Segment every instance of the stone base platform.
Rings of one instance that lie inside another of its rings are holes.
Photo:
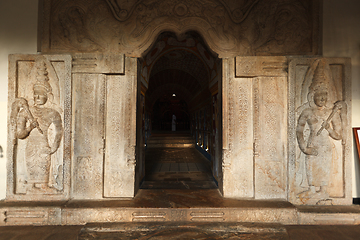
[[[1,215],[0,226],[31,225],[84,225],[88,223],[141,222],[174,222],[197,223],[211,222],[222,223],[251,223],[293,225],[319,225],[340,224],[353,225],[360,224],[360,206],[314,206],[310,207],[300,206],[295,206],[285,201],[265,201],[223,199],[217,189],[178,190],[174,189],[161,190],[157,189],[141,189],[135,198],[131,200],[88,201],[72,200],[65,202],[17,202],[1,201],[0,206]]]

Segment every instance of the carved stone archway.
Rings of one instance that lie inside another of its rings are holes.
[[[180,37],[186,32],[191,30],[196,31],[203,37],[210,48],[222,58],[243,55],[308,55],[319,54],[318,15],[319,1],[305,0],[307,1],[289,0],[280,2],[255,0],[243,1],[207,0],[185,1],[160,0],[156,1],[144,0],[139,1],[101,0],[90,1],[82,0],[75,1],[44,1],[43,22],[43,29],[41,48],[41,52],[70,52],[74,51],[89,52],[99,51],[124,53],[133,57],[139,57],[147,51],[160,33],[166,31],[172,31]]]

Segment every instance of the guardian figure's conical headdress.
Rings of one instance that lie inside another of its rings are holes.
[[[51,85],[49,83],[49,79],[45,61],[38,61],[36,64],[37,71],[36,82],[33,87],[34,90],[37,89],[45,91],[47,93],[51,93],[52,91]]]

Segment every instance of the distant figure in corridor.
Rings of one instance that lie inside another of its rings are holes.
[[[176,131],[176,117],[173,113],[172,118],[172,131]]]

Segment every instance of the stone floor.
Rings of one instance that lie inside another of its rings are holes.
[[[321,226],[297,225],[285,226],[272,224],[256,224],[252,223],[242,224],[228,223],[230,224],[216,223],[174,223],[168,224],[147,223],[97,224],[88,224],[84,226],[18,226],[0,227],[0,240],[84,240],[97,239],[101,240],[120,239],[162,239],[166,240],[179,239],[263,239],[316,240],[343,240],[360,239],[360,226],[356,225],[331,225]]]

